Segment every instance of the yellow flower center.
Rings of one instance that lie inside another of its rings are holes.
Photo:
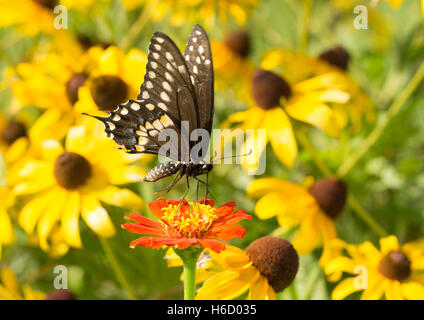
[[[169,235],[188,238],[198,238],[206,234],[213,223],[218,217],[215,213],[215,208],[208,205],[197,203],[189,202],[189,208],[183,210],[183,206],[173,205],[172,204],[165,208],[162,208],[163,214],[161,221],[164,229]]]

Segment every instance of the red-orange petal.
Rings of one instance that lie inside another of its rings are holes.
[[[219,228],[215,228],[211,229],[209,234],[212,235],[218,239],[226,241],[230,241],[234,238],[238,238],[242,239],[245,235],[246,231],[244,227],[240,225],[225,225]]]
[[[220,252],[225,249],[225,243],[222,242],[215,239],[207,239],[203,238],[198,240],[199,244],[204,248],[209,248],[215,252],[219,253]]]
[[[138,234],[161,235],[165,234],[162,229],[154,227],[147,226],[135,223],[126,223],[121,225],[122,227],[123,228],[130,232]]]
[[[163,214],[161,209],[165,207],[168,207],[168,202],[167,204],[166,200],[162,197],[157,200],[149,203],[148,205],[150,210],[153,215],[160,219],[161,218]]]
[[[156,228],[161,228],[161,224],[158,222],[148,218],[136,213],[132,213],[132,214],[126,216],[125,218],[127,219],[131,219],[143,225]]]

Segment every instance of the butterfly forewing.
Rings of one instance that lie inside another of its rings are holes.
[[[164,111],[172,118],[179,122],[186,121],[190,121],[190,131],[199,127],[195,93],[187,68],[182,56],[177,47],[169,37],[162,33],[156,32],[152,37],[149,47],[149,53],[145,77],[140,89],[138,99],[151,99],[158,102],[159,107]]]
[[[198,114],[200,127],[207,130],[210,133],[212,126],[214,106],[214,79],[212,58],[210,44],[207,34],[201,26],[195,25],[190,35],[183,55],[184,55],[185,62],[190,73],[190,80],[193,84],[198,106]]]

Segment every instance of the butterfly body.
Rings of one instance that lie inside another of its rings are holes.
[[[173,41],[163,33],[155,32],[150,41],[148,58],[145,76],[136,100],[130,100],[120,105],[114,110],[110,112],[108,117],[95,117],[104,123],[107,136],[115,140],[123,150],[129,153],[147,153],[165,156],[172,160],[160,164],[150,170],[144,180],[153,182],[165,177],[178,174],[172,186],[186,175],[189,188],[188,177],[192,177],[199,182],[204,183],[208,189],[208,184],[200,180],[196,176],[209,173],[213,166],[209,164],[202,158],[192,159],[191,154],[195,144],[189,140],[194,130],[199,129],[205,130],[209,135],[207,141],[208,145],[212,126],[214,105],[214,82],[212,58],[209,40],[205,31],[201,26],[195,25],[190,35],[183,55]],[[176,139],[171,143],[164,140],[162,134],[169,130],[174,131]],[[185,129],[184,123],[188,123],[190,129]]]
[[[150,170],[144,179],[144,181],[150,182],[154,182],[166,177],[179,173],[179,177],[186,176],[195,178],[200,175],[205,174],[211,171],[213,167],[213,165],[209,163],[203,163],[205,164],[197,163],[185,163],[177,161],[167,161],[159,164]]]

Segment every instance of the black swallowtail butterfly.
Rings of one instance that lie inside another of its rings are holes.
[[[207,174],[212,170],[213,165],[204,161],[194,161],[192,157],[184,158],[182,154],[184,137],[190,137],[193,130],[201,128],[208,132],[208,146],[212,126],[214,105],[214,82],[212,58],[209,40],[205,31],[200,25],[195,25],[190,35],[183,56],[172,40],[166,35],[160,32],[155,32],[150,41],[146,73],[137,100],[131,100],[120,105],[106,117],[95,117],[104,123],[107,136],[113,138],[115,142],[122,146],[121,149],[129,153],[146,153],[167,156],[173,160],[158,164],[146,174],[144,181],[153,182],[165,177],[177,174],[174,181],[166,190],[169,191],[179,180],[185,176],[187,181],[187,189],[185,196],[189,189],[189,177],[193,177],[199,186],[199,182],[206,185],[206,196],[208,192],[208,181],[206,175],[206,182],[199,179],[198,175]],[[164,154],[161,147],[167,142],[159,140],[160,132],[166,129],[173,129],[177,134],[181,145],[171,146],[175,152]],[[186,120],[189,125],[189,132],[184,133],[181,125]],[[193,143],[188,140],[188,152],[193,147]]]

